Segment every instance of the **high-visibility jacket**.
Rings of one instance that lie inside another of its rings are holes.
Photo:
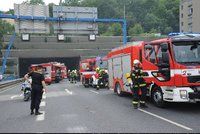
[[[143,77],[146,75],[144,74],[141,67],[134,67],[134,68],[131,72],[130,76],[133,83],[133,87],[142,87],[146,86],[146,83]]]

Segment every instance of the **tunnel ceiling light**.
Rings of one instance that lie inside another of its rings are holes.
[[[57,37],[58,41],[64,41],[65,38],[64,34],[58,34]]]
[[[94,34],[90,34],[89,37],[89,41],[95,41],[96,39],[96,35]]]
[[[26,33],[23,33],[21,36],[22,41],[30,41],[30,34]]]

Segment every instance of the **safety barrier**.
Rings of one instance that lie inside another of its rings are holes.
[[[21,79],[19,79],[7,81],[0,82],[0,91],[4,89],[4,88],[9,86],[14,85],[23,81],[22,77]]]

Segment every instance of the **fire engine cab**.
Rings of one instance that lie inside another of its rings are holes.
[[[45,77],[45,83],[50,84],[55,81],[57,83],[61,80],[67,77],[67,71],[66,73],[67,68],[63,63],[53,62],[48,62],[50,63],[33,64],[31,66],[32,70],[35,70],[36,67],[40,65],[41,66],[43,67],[43,73]]]
[[[82,83],[85,87],[89,87],[90,86],[95,87],[97,85],[98,79],[98,74],[96,73],[96,69],[97,67],[103,69],[107,70],[107,58],[106,56],[104,57],[99,57],[88,59],[82,60],[80,63],[80,67],[81,79]]]
[[[125,92],[132,93],[127,83],[126,73],[130,73],[133,64],[133,60],[138,59],[142,64],[143,71],[148,73],[148,76],[144,77],[147,83],[148,93],[155,105],[159,107],[163,107],[166,102],[195,102],[200,101],[200,34],[181,34],[174,36],[170,37],[149,42],[140,41],[131,43],[121,47],[113,49],[108,55],[108,62],[109,84],[110,88],[113,88],[116,93],[121,96]]]
[[[80,76],[82,84],[86,87],[89,87],[91,84],[91,79],[92,75],[96,75],[96,70],[95,72],[96,66],[96,58],[92,58],[90,59],[86,59],[81,61],[80,64],[80,75],[82,76]]]

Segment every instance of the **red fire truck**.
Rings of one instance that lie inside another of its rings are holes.
[[[181,34],[175,36],[153,41],[148,43],[143,41],[137,42],[133,42],[124,46],[117,48],[113,49],[108,55],[108,62],[109,84],[110,88],[113,88],[116,93],[120,96],[125,92],[132,93],[129,86],[127,85],[127,81],[126,74],[130,72],[133,66],[133,62],[136,58],[142,63],[143,71],[148,73],[148,76],[144,77],[147,83],[148,93],[155,105],[159,107],[163,107],[166,102],[198,102],[200,98],[200,35],[194,34]]]
[[[42,65],[43,69],[44,73],[43,71],[45,77],[45,81],[47,84],[51,84],[54,80],[57,83],[61,80],[65,78],[66,78],[67,74],[66,69],[67,71],[67,67],[62,63],[54,62],[49,62],[49,63],[33,64],[32,63],[31,67],[34,71],[36,67],[40,65],[41,67]]]
[[[90,86],[92,82],[91,81],[92,76],[95,75],[96,75],[96,71],[95,71],[97,66],[96,65],[96,58],[90,58],[92,59],[87,59],[80,61],[80,79],[82,83],[85,87],[89,87]]]

